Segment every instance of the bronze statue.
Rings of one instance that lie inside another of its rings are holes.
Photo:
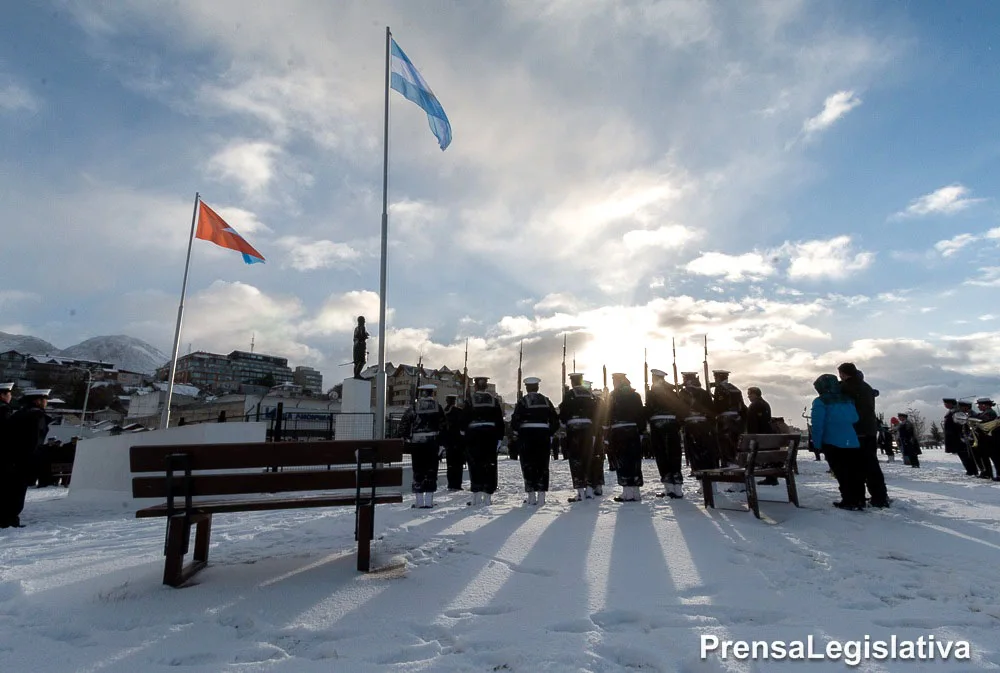
[[[353,340],[353,352],[354,374],[354,379],[361,379],[361,372],[365,364],[367,355],[366,342],[370,335],[367,332],[365,328],[365,319],[362,315],[357,318],[357,325],[354,331]]]

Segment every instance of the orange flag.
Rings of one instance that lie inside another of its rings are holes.
[[[212,242],[221,247],[234,250],[242,253],[244,261],[248,264],[261,263],[265,262],[264,257],[216,213],[202,201],[199,205],[199,214],[196,237],[205,240]]]

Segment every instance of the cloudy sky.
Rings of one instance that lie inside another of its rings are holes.
[[[811,396],[811,380],[845,360],[857,361],[891,413],[910,405],[938,410],[941,395],[1000,395],[1000,210],[1000,115],[996,115],[1000,44],[993,48],[1000,3],[722,2],[630,0],[508,0],[504,2],[121,1],[104,3],[37,2],[7,9],[0,33],[0,262],[0,331],[39,336],[63,347],[94,335],[125,333],[170,350],[195,191],[268,258],[265,265],[246,266],[238,254],[195,241],[182,351],[247,349],[255,333],[257,349],[322,369],[328,385],[349,373],[350,331],[359,313],[377,334],[385,26],[423,74],[450,117],[455,140],[442,153],[421,110],[393,92],[391,100],[388,360],[460,367],[468,337],[471,369],[493,376],[501,392],[514,392],[518,345],[523,338],[525,374],[543,377],[542,392],[557,393],[563,332],[580,369],[599,385],[602,364],[641,385],[644,347],[651,366],[670,370],[670,338],[676,337],[679,370],[702,369],[701,335],[708,334],[711,367],[729,368],[739,386],[760,385],[777,412],[796,419]]]

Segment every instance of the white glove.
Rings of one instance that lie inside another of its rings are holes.
[[[445,457],[446,453],[446,447],[442,446],[439,446],[438,457],[439,459],[443,459]]]

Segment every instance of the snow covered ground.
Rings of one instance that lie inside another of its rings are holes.
[[[466,508],[467,493],[441,494],[434,510],[411,510],[409,504],[379,507],[375,518],[383,539],[375,546],[376,573],[356,573],[350,508],[222,515],[215,517],[210,565],[185,589],[161,586],[163,520],[135,520],[129,508],[83,511],[58,488],[31,490],[24,517],[27,529],[0,531],[0,671],[110,671],[362,671],[847,671],[844,662],[700,660],[700,635],[741,640],[798,640],[814,634],[820,649],[825,641],[927,637],[971,641],[971,661],[863,662],[858,671],[967,671],[1000,668],[1000,485],[965,477],[956,459],[936,451],[925,453],[921,470],[883,462],[894,507],[852,514],[831,508],[837,489],[824,464],[800,457],[801,510],[784,503],[784,487],[762,489],[764,520],[746,512],[738,497],[717,499],[721,509],[705,512],[693,482],[685,484],[685,501],[654,499],[653,463],[647,462],[643,502],[620,504],[606,498],[570,506],[567,462],[554,462],[551,501],[540,510],[522,505],[517,462],[501,460],[501,492],[492,508]]]

